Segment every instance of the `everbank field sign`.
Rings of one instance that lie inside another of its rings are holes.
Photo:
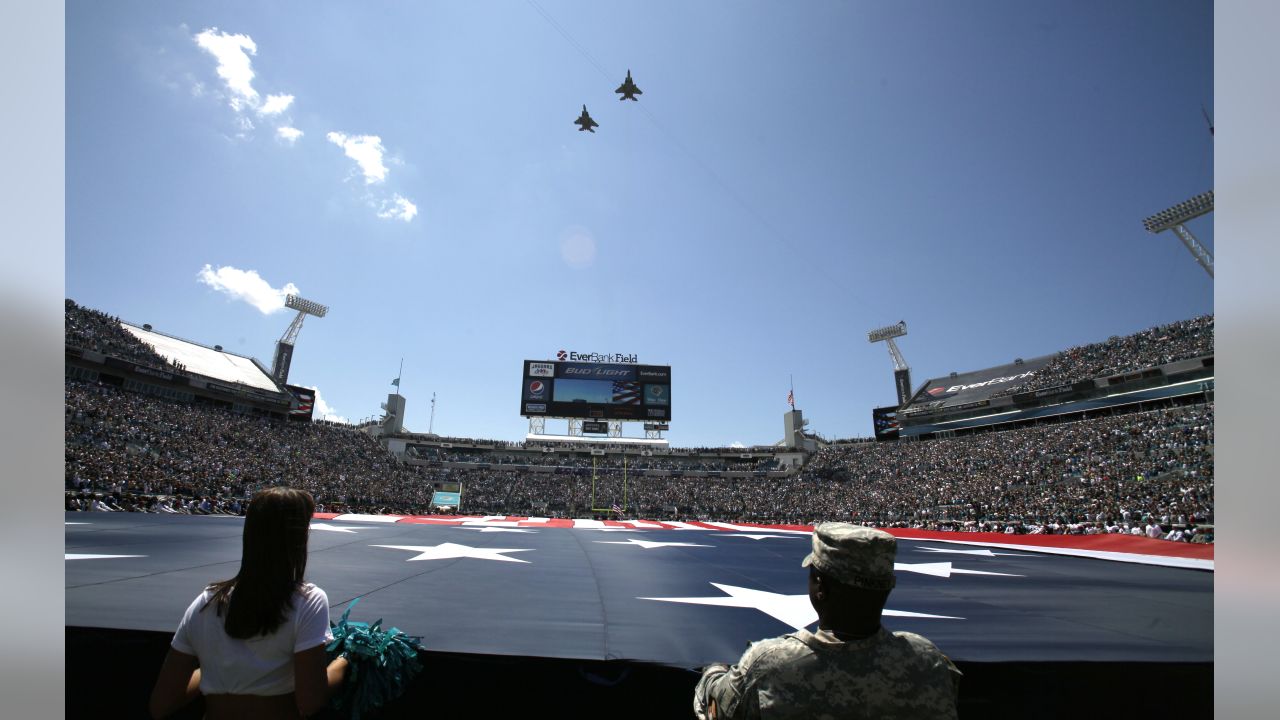
[[[637,354],[617,353],[601,353],[595,352],[583,353],[561,349],[556,354],[557,360],[562,361],[602,363],[636,364],[638,360]]]

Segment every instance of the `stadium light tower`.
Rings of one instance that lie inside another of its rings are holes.
[[[1147,231],[1153,234],[1157,234],[1166,230],[1172,230],[1181,240],[1184,245],[1210,277],[1214,278],[1213,257],[1209,250],[1203,246],[1185,226],[1190,220],[1212,212],[1214,208],[1214,192],[1209,191],[1171,207],[1145,219],[1144,226]]]
[[[307,300],[299,296],[290,294],[286,297],[285,308],[298,310],[298,313],[277,344],[272,369],[272,379],[281,386],[287,382],[293,352],[296,341],[302,327],[305,316],[312,315],[323,318],[327,313],[328,307],[312,301]]]
[[[910,369],[894,341],[895,338],[907,335],[907,327],[904,320],[899,323],[873,330],[868,333],[868,339],[869,343],[886,342],[894,367],[894,375],[899,407],[905,405],[910,398],[911,386]]]

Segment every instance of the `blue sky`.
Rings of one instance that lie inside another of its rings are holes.
[[[165,332],[268,361],[291,317],[279,306],[287,289],[331,306],[328,318],[307,320],[294,357],[290,381],[318,387],[330,411],[354,420],[377,413],[403,356],[408,427],[425,432],[436,392],[436,433],[520,440],[528,425],[517,413],[522,359],[552,358],[558,350],[635,353],[641,362],[673,367],[671,442],[679,447],[772,443],[781,437],[789,379],[811,427],[829,438],[871,435],[870,408],[894,402],[891,359],[865,332],[904,319],[911,333],[898,342],[917,381],[1039,355],[1213,311],[1213,284],[1174,237],[1143,232],[1143,217],[1213,187],[1213,148],[1200,109],[1213,113],[1212,6],[1209,2],[718,2],[576,3],[548,0],[471,3],[100,3],[77,0],[66,7],[66,296]],[[629,68],[644,93],[638,103],[621,103],[613,92]],[[585,102],[601,127],[583,134],[572,124]],[[1201,242],[1214,247],[1211,216],[1191,224]]]

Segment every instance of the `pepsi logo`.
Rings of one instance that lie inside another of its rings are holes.
[[[534,380],[529,384],[529,389],[531,393],[541,393],[544,388],[544,383],[539,380]]]
[[[655,397],[660,397],[663,395],[664,389],[662,386],[650,386],[649,389],[650,394]]]

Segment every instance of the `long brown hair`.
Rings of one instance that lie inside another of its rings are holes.
[[[225,614],[225,630],[232,638],[246,639],[274,632],[284,620],[295,590],[302,584],[306,568],[308,531],[315,506],[313,497],[306,491],[285,487],[273,487],[255,493],[250,502],[245,519],[240,570],[235,577],[208,586],[213,592],[210,602],[220,617]]]

